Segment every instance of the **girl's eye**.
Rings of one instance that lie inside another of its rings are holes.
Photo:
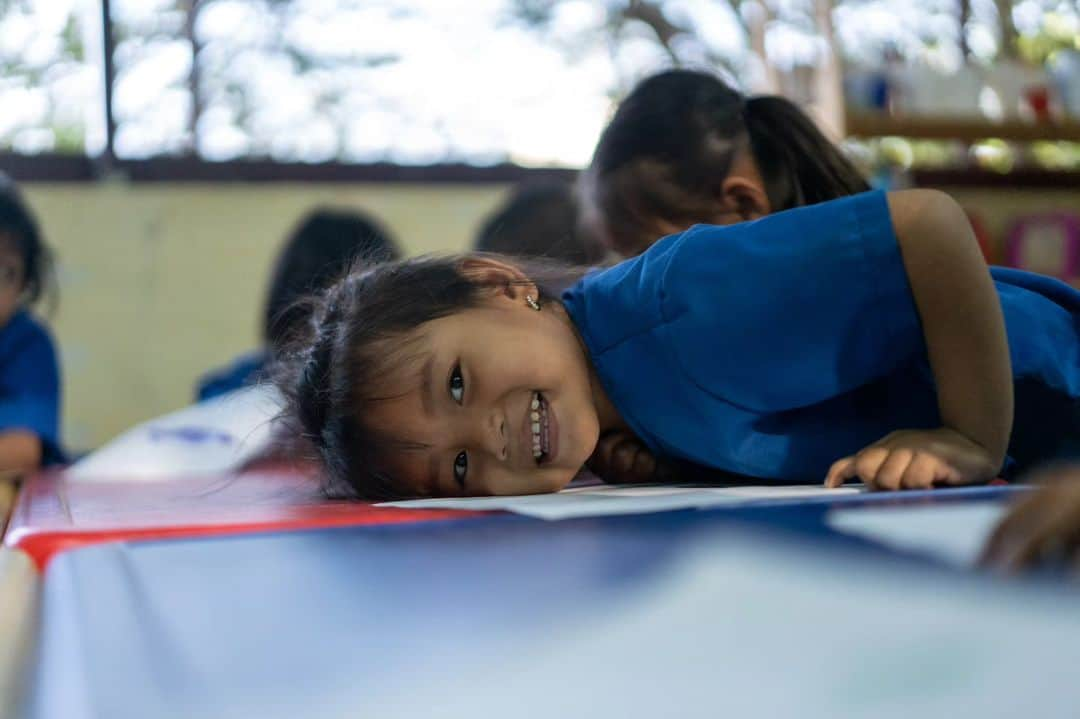
[[[460,364],[454,366],[449,381],[449,389],[451,396],[458,404],[462,404],[464,393],[464,380],[460,368]]]
[[[456,456],[453,467],[453,472],[455,479],[462,488],[464,488],[468,465],[468,460],[467,453],[463,451]]]

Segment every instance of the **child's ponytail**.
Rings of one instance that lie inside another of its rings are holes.
[[[661,229],[710,221],[716,216],[718,191],[729,174],[737,153],[748,145],[762,175],[772,211],[776,211],[850,195],[870,189],[851,162],[820,131],[800,108],[784,98],[769,96],[747,98],[711,73],[681,69],[666,71],[645,79],[624,99],[600,137],[591,162],[580,182],[583,210],[610,246],[622,255],[638,254],[657,240]]]
[[[802,109],[787,99],[777,96],[755,96],[745,102],[743,111],[754,157],[764,182],[772,210],[778,211],[825,201],[865,191],[871,188],[852,163],[818,128]]]

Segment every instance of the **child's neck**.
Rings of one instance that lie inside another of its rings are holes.
[[[631,431],[629,426],[611,401],[591,363],[589,367],[589,374],[592,399],[596,410],[599,423],[599,430],[601,435],[614,430]]]
[[[629,426],[622,417],[610,399],[600,380],[595,368],[590,358],[588,349],[580,333],[561,303],[554,303],[554,309],[571,330],[581,351],[581,357],[587,366],[590,386],[591,398],[597,414],[600,435],[614,430],[631,431]]]

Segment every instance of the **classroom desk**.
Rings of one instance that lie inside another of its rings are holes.
[[[807,503],[550,521],[503,514],[463,520],[252,535],[94,545],[57,555],[45,573],[40,641],[27,717],[469,717],[799,716],[804,717],[1019,716],[1072,717],[1079,703],[1080,591],[1057,583],[1010,583],[953,569],[830,530],[825,509]],[[855,506],[909,508],[1003,500],[1010,492],[970,490],[864,499]]]
[[[217,535],[351,525],[428,521],[469,516],[474,513],[450,510],[426,511],[373,506],[369,504],[326,500],[319,494],[316,477],[309,468],[270,466],[222,476],[183,478],[171,480],[126,481],[72,480],[62,471],[44,472],[24,481],[4,536],[4,546],[24,550],[41,570],[57,552],[109,541]]]

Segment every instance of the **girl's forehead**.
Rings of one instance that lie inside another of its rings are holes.
[[[401,397],[420,385],[424,368],[429,365],[433,355],[428,334],[418,331],[414,331],[394,340],[384,340],[372,347],[370,356],[377,359],[370,366],[373,371],[365,378],[358,380],[370,386],[357,388],[357,395],[371,402],[376,402]]]

